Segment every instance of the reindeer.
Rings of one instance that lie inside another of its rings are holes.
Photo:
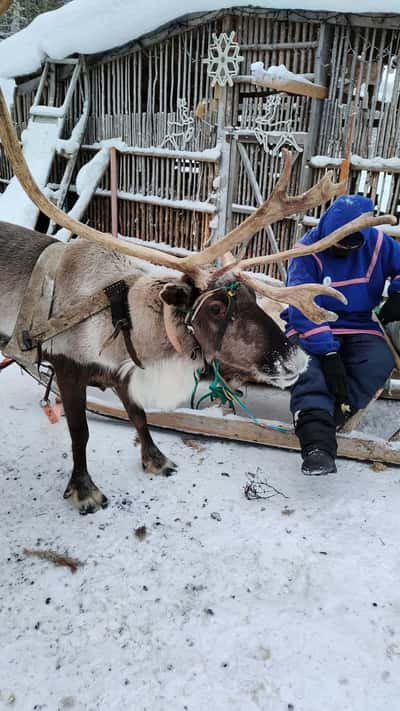
[[[79,297],[83,304],[94,294],[115,284],[125,285],[124,300],[133,328],[123,337],[113,330],[109,309],[105,309],[42,344],[43,356],[54,368],[72,441],[73,471],[63,497],[69,498],[82,514],[91,513],[107,505],[107,499],[90,477],[87,467],[86,450],[89,435],[85,408],[87,386],[112,387],[121,400],[140,438],[143,469],[148,473],[170,475],[177,467],[155,445],[147,427],[145,409],[151,407],[174,408],[188,397],[192,389],[194,371],[202,364],[218,359],[222,375],[231,386],[236,387],[250,380],[285,387],[291,386],[307,366],[307,357],[301,349],[289,342],[276,324],[257,304],[256,294],[294,305],[316,322],[335,318],[335,314],[320,308],[313,299],[323,294],[345,302],[343,295],[328,286],[273,287],[251,276],[245,269],[257,262],[268,263],[325,249],[361,226],[376,224],[377,219],[365,215],[312,246],[303,246],[258,259],[244,259],[246,245],[258,230],[283,218],[322,204],[334,197],[343,188],[328,175],[302,195],[290,196],[286,193],[292,167],[292,157],[286,151],[282,173],[272,194],[250,217],[220,240],[199,252],[181,258],[169,253],[121,241],[72,219],[49,201],[35,184],[24,159],[3,97],[0,91],[0,137],[15,173],[29,196],[48,217],[81,238],[64,245],[47,236],[15,225],[0,222],[0,345],[10,341],[28,283],[38,261],[58,243],[59,259],[56,270],[52,314],[67,313]],[[234,258],[231,252],[241,244],[239,257]],[[226,264],[214,265],[225,256]]]

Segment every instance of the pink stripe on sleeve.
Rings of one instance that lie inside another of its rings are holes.
[[[318,256],[317,254],[312,254],[311,256],[314,258],[318,265],[321,272],[323,272],[323,265],[321,260]]]
[[[377,261],[381,248],[383,240],[383,232],[380,230],[378,233],[378,235],[373,255],[366,276],[367,280],[369,281]]]
[[[336,328],[332,328],[332,333],[336,335],[343,335],[362,334],[366,334],[373,335],[385,338],[384,334],[381,331],[369,329],[364,329]]]
[[[307,331],[301,334],[300,334],[302,338],[306,338],[315,335],[319,333],[326,332],[331,330],[329,326],[319,326],[321,327],[314,328]]]

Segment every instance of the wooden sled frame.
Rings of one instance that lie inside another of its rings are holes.
[[[197,410],[189,411],[185,409],[171,412],[163,412],[155,411],[147,413],[147,421],[150,426],[193,434],[232,440],[291,450],[300,451],[299,441],[288,423],[264,420],[260,420],[258,424],[246,418],[234,415],[218,416],[203,413]],[[392,435],[389,441],[379,438],[368,437],[359,432],[337,433],[338,449],[338,456],[350,459],[380,462],[400,466],[400,429]],[[87,400],[87,409],[92,413],[116,419],[128,421],[128,416],[123,408],[110,406],[94,400]]]
[[[182,409],[170,412],[151,411],[146,413],[149,426],[193,434],[290,450],[300,451],[299,441],[288,423],[258,419],[259,424],[249,419],[232,414],[226,415],[214,416],[207,411]],[[400,466],[400,429],[397,429],[387,441],[381,438],[371,438],[359,432],[337,433],[338,456],[355,460],[378,462]],[[101,416],[128,422],[129,418],[124,408],[108,405],[95,399],[88,399],[86,405],[87,411]],[[50,374],[45,370],[38,371],[34,366],[17,364],[43,386],[47,386]],[[54,382],[50,388],[55,395],[60,395]],[[396,392],[394,399],[400,399],[400,393]]]

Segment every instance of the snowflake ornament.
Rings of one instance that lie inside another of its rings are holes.
[[[237,76],[239,72],[239,65],[245,58],[239,54],[240,49],[240,45],[234,41],[235,32],[231,32],[230,34],[222,33],[218,36],[214,33],[212,35],[213,43],[209,45],[208,52],[208,58],[202,61],[208,65],[207,74],[211,81],[212,88],[217,84],[222,87],[226,85],[233,86],[233,77]]]

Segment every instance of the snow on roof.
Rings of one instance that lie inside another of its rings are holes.
[[[170,0],[163,2],[157,0],[73,0],[56,11],[45,13],[37,17],[28,27],[0,43],[0,77],[15,77],[37,71],[46,55],[55,58],[61,59],[75,53],[91,54],[108,50],[122,45],[156,29],[173,20],[188,14],[244,6],[264,7],[270,9],[312,10],[360,13],[389,13],[400,14],[399,0],[383,0],[378,4],[373,0],[356,0],[349,6],[348,0],[272,0],[252,2],[244,0]]]

